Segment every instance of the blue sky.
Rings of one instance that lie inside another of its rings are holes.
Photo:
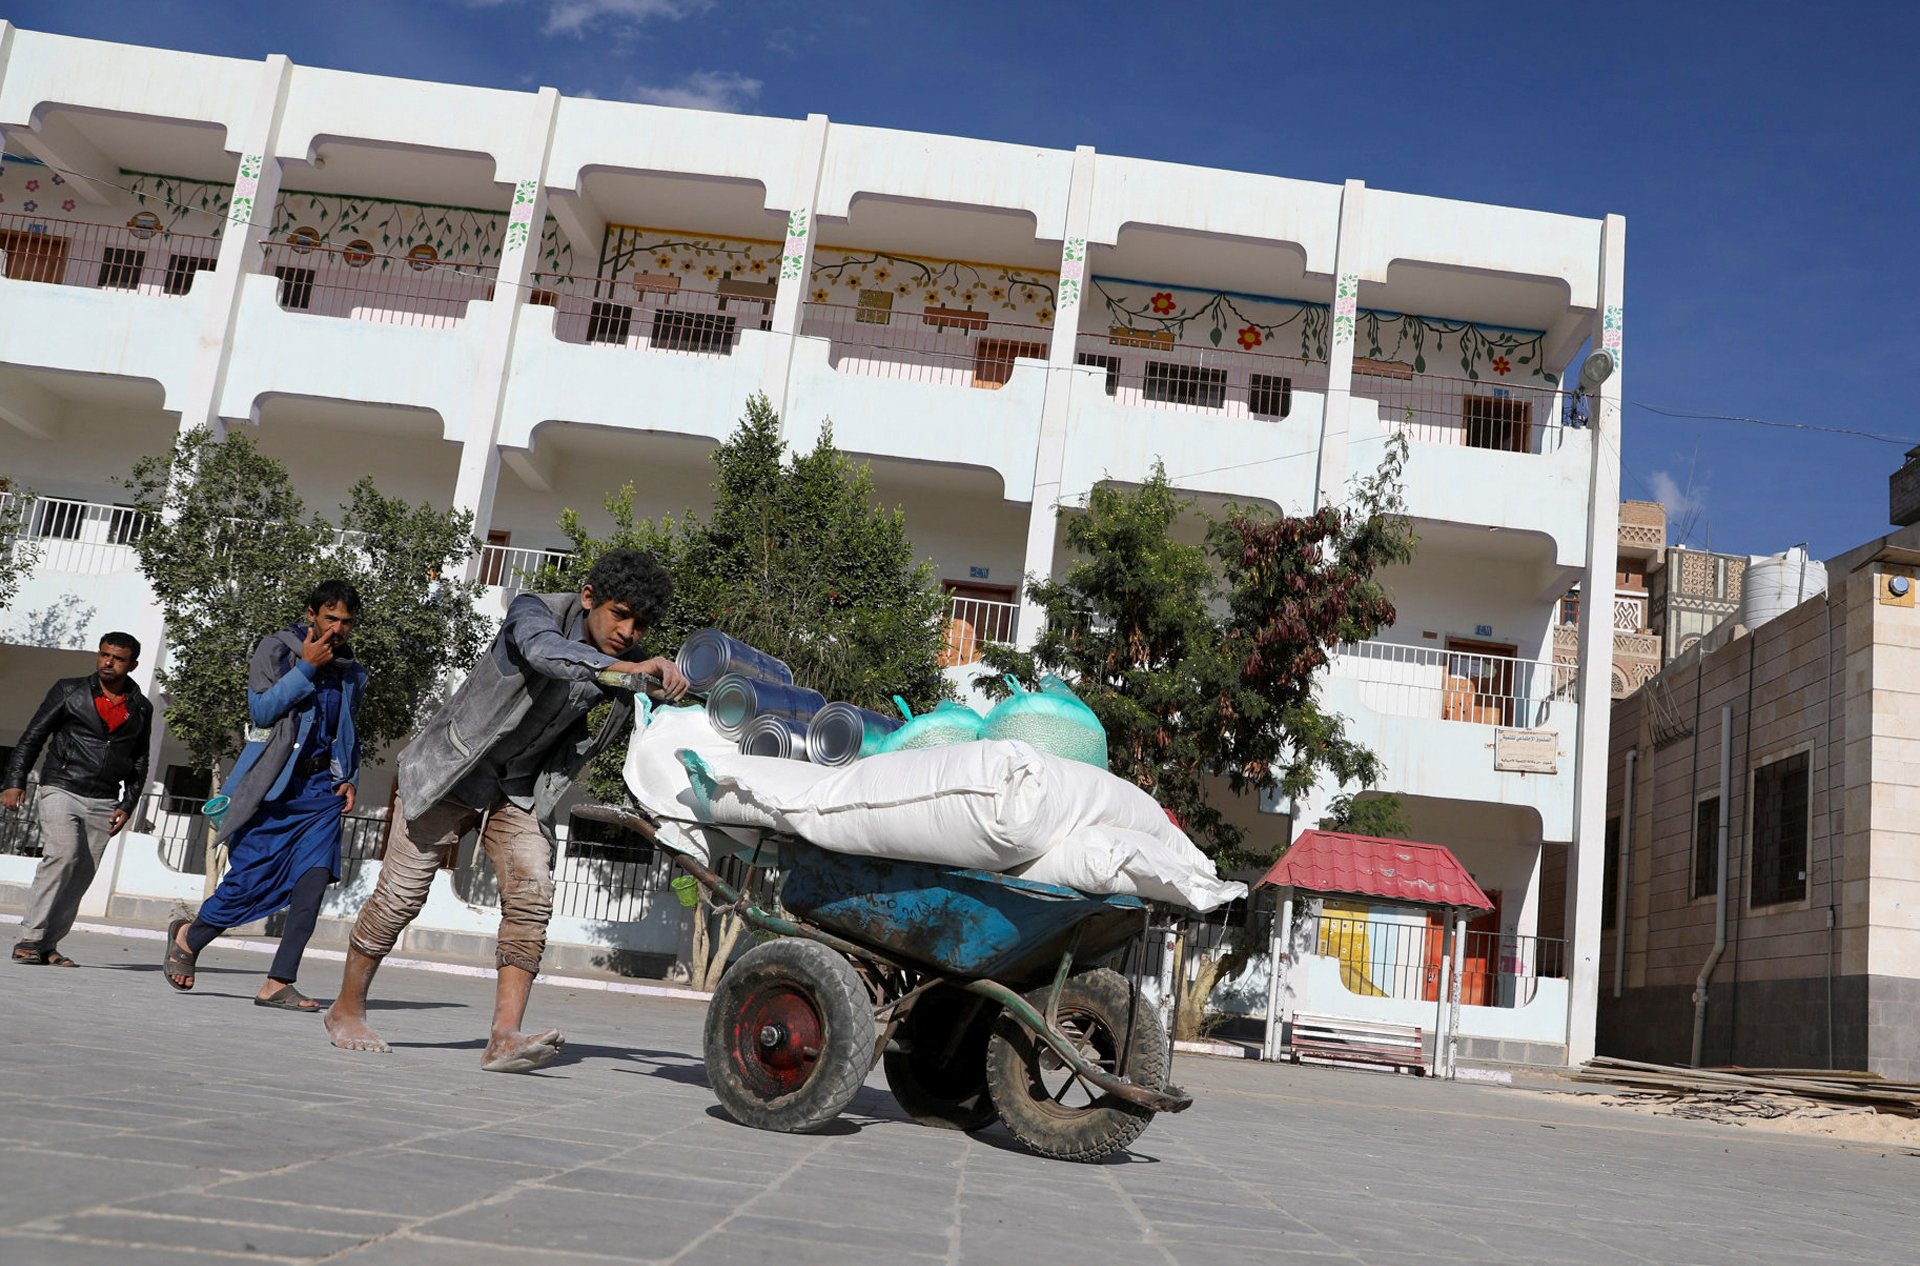
[[[1897,378],[1914,361],[1920,188],[1914,129],[1920,122],[1920,7],[1886,4],[1693,3],[1497,6],[1436,3],[1175,5],[987,2],[811,5],[689,0],[341,0],[311,5],[105,0],[16,0],[7,16],[23,27],[250,58],[283,51],[299,63],[393,75],[798,116],[817,111],[843,121],[1140,156],[1594,216],[1614,211],[1628,217],[1627,344],[1624,496],[1665,499],[1693,545],[1760,553],[1804,541],[1825,557],[1886,530],[1886,480],[1920,432]],[[1665,417],[1639,406],[1870,431],[1907,439],[1896,445],[1811,431]]]

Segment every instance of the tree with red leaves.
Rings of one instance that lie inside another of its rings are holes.
[[[1224,870],[1253,863],[1241,830],[1225,817],[1218,800],[1222,779],[1234,796],[1269,787],[1295,799],[1323,781],[1368,788],[1382,773],[1376,755],[1347,735],[1343,718],[1322,708],[1313,685],[1338,644],[1367,640],[1394,622],[1396,609],[1378,577],[1380,569],[1410,561],[1415,541],[1400,490],[1408,446],[1396,436],[1376,471],[1353,482],[1345,503],[1296,516],[1236,505],[1218,517],[1196,516],[1193,501],[1174,490],[1160,464],[1142,486],[1094,488],[1084,512],[1067,518],[1064,540],[1078,558],[1062,580],[1028,580],[1028,592],[1047,614],[1045,630],[1029,654],[993,647],[984,656],[993,669],[1028,678],[1054,672],[1070,682],[1107,728],[1110,770],[1150,792]],[[1199,517],[1205,526],[1200,544],[1181,540],[1179,528]]]

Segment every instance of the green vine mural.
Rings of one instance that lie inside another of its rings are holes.
[[[166,175],[126,172],[125,176],[136,203],[159,218],[161,231],[169,233],[177,231],[219,239],[228,224],[233,194],[232,184],[190,180]]]
[[[609,225],[599,272],[600,278],[617,281],[636,275],[672,276],[687,281],[717,282],[727,272],[742,280],[768,282],[778,280],[782,246],[778,243],[693,235],[637,226]]]
[[[1480,380],[1483,370],[1501,379],[1517,372],[1556,386],[1560,377],[1543,363],[1544,332],[1512,330],[1469,323],[1363,309],[1359,310],[1356,352],[1364,346],[1367,358],[1410,363],[1416,373],[1429,373],[1428,354],[1443,354],[1450,338],[1459,354],[1459,367],[1466,379]]]
[[[862,291],[886,290],[901,298],[939,307],[952,300],[970,308],[980,305],[1014,312],[1034,324],[1045,325],[1052,322],[1059,302],[1056,273],[958,261],[929,260],[879,251],[858,251],[816,248],[810,297],[816,303],[835,302],[835,286],[849,292],[841,301],[852,305]]]
[[[1190,333],[1219,348],[1227,338],[1244,350],[1264,349],[1273,354],[1323,361],[1328,357],[1329,308],[1325,305],[1275,299],[1256,299],[1220,291],[1210,292],[1161,289],[1094,276],[1090,281],[1095,309],[1110,325],[1142,331],[1172,333],[1177,342],[1188,342]]]

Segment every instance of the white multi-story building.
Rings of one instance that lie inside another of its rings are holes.
[[[368,471],[386,491],[470,508],[490,544],[478,565],[491,581],[564,542],[554,522],[563,506],[596,515],[606,492],[631,479],[650,513],[704,505],[708,450],[764,390],[802,447],[830,420],[837,445],[871,463],[880,497],[901,506],[975,639],[1031,638],[1038,611],[1018,604],[1019,579],[1064,565],[1058,520],[1100,480],[1137,481],[1154,460],[1205,506],[1236,499],[1299,511],[1339,500],[1397,432],[1411,439],[1406,495],[1420,538],[1417,562],[1390,578],[1401,618],[1385,637],[1340,657],[1325,694],[1382,757],[1419,837],[1450,845],[1498,902],[1485,970],[1531,973],[1562,943],[1572,1002],[1552,1023],[1486,1028],[1581,1058],[1592,1045],[1611,628],[1604,618],[1582,629],[1578,676],[1552,663],[1556,600],[1584,577],[1609,590],[1616,552],[1619,373],[1578,397],[1564,380],[1590,347],[1620,353],[1624,223],[1113,156],[805,120],[739,116],[395,79],[64,38],[0,24],[0,252],[0,475],[41,495],[29,521],[44,561],[0,623],[0,743],[17,732],[47,679],[88,666],[70,650],[113,625],[159,640],[159,625],[126,543],[137,528],[112,478],[189,426],[251,427],[314,508],[329,509]],[[1289,821],[1246,803],[1258,839],[1281,842]],[[1308,827],[1320,805],[1278,807]]]

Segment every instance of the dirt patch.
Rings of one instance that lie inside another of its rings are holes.
[[[1846,1141],[1900,1146],[1920,1151],[1920,1118],[1876,1111],[1872,1108],[1831,1106],[1793,1097],[1751,1093],[1670,1095],[1646,1092],[1603,1094],[1543,1091],[1548,1097],[1594,1104],[1647,1114],[1705,1121],[1709,1123],[1794,1134],[1828,1137]]]

